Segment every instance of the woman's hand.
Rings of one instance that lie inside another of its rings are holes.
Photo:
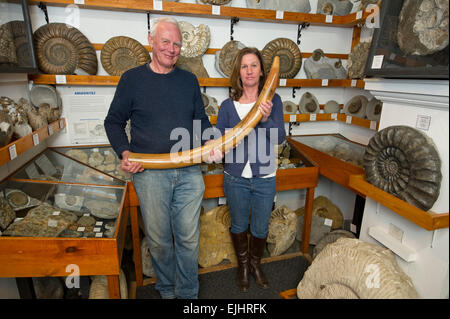
[[[269,100],[260,104],[259,109],[261,111],[262,115],[262,117],[260,121],[263,123],[267,121],[271,113],[271,112],[273,105],[272,101],[269,101]]]
[[[223,157],[222,151],[219,149],[211,149],[211,150],[206,161],[208,163],[220,163]],[[206,145],[214,140],[209,140],[205,142],[205,146]]]
[[[122,170],[129,173],[133,173],[142,172],[144,169],[140,163],[135,162],[131,162],[128,160],[129,154],[130,152],[127,150],[122,152],[122,157],[121,166]]]

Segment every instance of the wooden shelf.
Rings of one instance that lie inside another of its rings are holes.
[[[11,160],[11,153],[15,152],[16,156],[18,156],[23,153],[27,150],[35,146],[34,136],[38,136],[38,143],[40,143],[54,134],[60,131],[66,127],[66,122],[64,118],[61,118],[54,122],[53,122],[42,128],[33,132],[30,134],[17,140],[12,142],[4,147],[0,148],[0,167]]]
[[[366,196],[376,201],[403,217],[409,220],[419,226],[427,230],[435,230],[449,227],[449,213],[435,213],[431,211],[424,211],[376,187],[365,180],[364,175],[359,174],[357,175],[350,176],[349,181],[349,186],[357,190]]]
[[[34,82],[34,84],[72,85],[104,86],[115,86],[119,83],[120,76],[87,75],[65,75],[43,74],[37,74],[35,75],[29,75],[29,80]],[[295,88],[300,87],[349,87],[364,88],[364,80],[336,79],[329,79],[326,84],[320,79],[281,79],[280,82],[279,88],[287,87],[291,87]],[[199,84],[200,86],[211,87],[230,87],[230,82],[229,78],[198,78]]]
[[[156,10],[153,5],[153,0],[85,0],[83,4],[76,4],[81,8],[102,10],[150,13],[182,15],[214,18],[229,19],[236,17],[243,20],[252,21],[261,21],[296,24],[303,23],[309,23],[313,25],[335,26],[342,27],[351,27],[363,23],[371,13],[364,11],[352,13],[345,16],[332,16],[331,22],[327,22],[327,16],[322,14],[317,14],[290,12],[284,12],[283,19],[277,19],[277,11],[273,10],[265,10],[227,6],[220,6],[220,15],[212,14],[216,6],[201,4],[162,1],[162,10]],[[65,6],[74,4],[74,0],[54,0],[52,1],[29,1],[29,4],[36,4],[43,3],[50,6]]]
[[[310,122],[333,121],[338,121],[343,122],[347,124],[354,125],[374,130],[378,130],[379,126],[379,122],[350,116],[340,113],[320,113],[316,114],[284,114],[284,122],[294,123],[305,122]],[[209,120],[212,125],[215,125],[217,122],[217,116],[209,116]]]

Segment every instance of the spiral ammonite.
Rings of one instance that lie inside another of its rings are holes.
[[[264,66],[269,71],[273,60],[275,56],[280,56],[280,78],[294,78],[300,70],[302,62],[302,58],[300,50],[295,42],[287,38],[277,38],[277,39],[270,41],[263,49],[261,53],[263,58]]]
[[[206,25],[202,24],[197,27],[195,27],[191,24],[185,21],[179,21],[178,23],[181,31],[183,44],[181,50],[180,55],[187,58],[192,58],[196,57],[201,56],[205,53],[209,46],[210,40],[210,28]]]
[[[132,38],[124,36],[117,36],[108,40],[102,48],[100,60],[105,71],[114,76],[120,76],[126,71],[130,69],[144,64],[150,62],[151,59],[148,50],[139,42]]]
[[[441,180],[442,180],[441,167],[441,160],[432,140],[416,129],[406,126],[391,126],[380,131],[373,136],[366,147],[363,160],[363,164],[367,181],[379,188],[423,210],[428,211],[433,205],[439,196]]]
[[[43,72],[50,74],[73,74],[78,68],[89,74],[94,76],[97,72],[97,56],[94,48],[87,38],[77,29],[66,24],[62,23],[52,23],[41,26],[33,35],[39,67]]]

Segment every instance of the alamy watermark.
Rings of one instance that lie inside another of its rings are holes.
[[[250,131],[245,142],[237,141],[236,137],[244,133],[236,129],[232,136],[234,138],[223,142],[227,145],[232,144],[237,144],[233,151],[227,152],[224,156],[225,163],[260,163],[260,174],[270,174],[275,170],[276,164],[276,157],[274,145],[278,144],[278,139],[279,135],[278,128],[258,128]],[[193,133],[196,138],[192,138],[190,132],[185,128],[179,127],[172,130],[170,136],[170,140],[177,141],[171,148],[170,153],[172,162],[182,162],[182,152],[188,152],[191,147],[191,141],[194,148],[201,146],[200,138],[205,141],[212,139],[218,139],[222,138],[221,132],[216,128],[208,128],[201,132],[201,120],[193,120]],[[199,163],[206,160],[206,158],[196,159]],[[226,134],[229,129],[224,132]]]
[[[378,5],[374,4],[370,4],[366,7],[365,11],[370,13],[367,17],[365,21],[365,27],[369,29],[378,28],[380,27],[380,9]]]
[[[66,266],[66,270],[65,271],[70,274],[66,277],[65,283],[67,288],[71,289],[72,288],[80,288],[80,269],[78,265],[74,264],[70,264]]]

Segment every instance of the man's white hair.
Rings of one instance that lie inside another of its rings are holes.
[[[156,30],[159,23],[164,22],[171,23],[175,25],[178,29],[181,36],[181,30],[177,20],[175,18],[171,17],[160,17],[151,20],[151,26],[150,33],[151,37],[154,37],[155,35]]]

